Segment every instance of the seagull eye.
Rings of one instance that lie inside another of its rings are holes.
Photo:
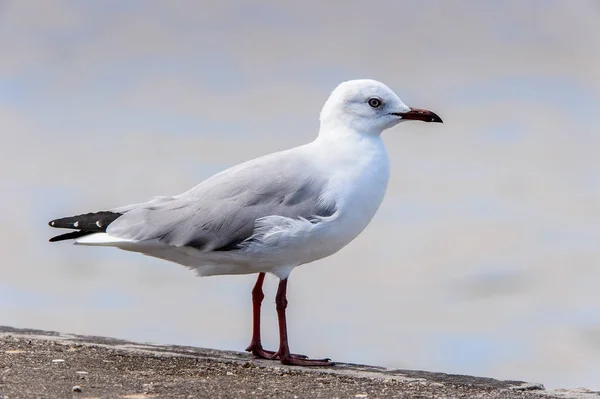
[[[373,97],[368,100],[368,104],[373,108],[377,108],[381,107],[382,103],[382,102],[379,98]]]

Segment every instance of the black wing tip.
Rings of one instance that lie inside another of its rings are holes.
[[[97,232],[91,231],[87,231],[81,230],[83,231],[79,231],[71,232],[55,236],[49,239],[49,242],[56,242],[66,240],[74,239],[91,234],[95,233]]]
[[[74,239],[87,235],[106,231],[108,225],[122,215],[122,213],[107,211],[100,211],[102,212],[97,212],[73,216],[51,220],[48,224],[51,228],[60,228],[74,229],[78,230],[56,236],[49,239],[49,242],[53,242]]]
[[[107,226],[119,217],[122,216],[122,213],[107,211],[102,211],[72,216],[52,220],[47,224],[51,227],[58,228],[77,229],[101,232],[106,231]]]
[[[47,241],[51,242],[55,242],[65,240],[69,238],[61,238],[65,235],[64,234],[62,235],[54,236]]]

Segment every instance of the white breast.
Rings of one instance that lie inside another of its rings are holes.
[[[331,231],[330,244],[336,248],[335,252],[345,246],[364,230],[375,214],[383,200],[389,179],[389,161],[383,141],[377,136],[373,136],[354,141],[346,141],[346,147],[333,150],[328,154],[330,161],[331,178],[325,196],[334,200],[338,207],[339,214],[334,222],[330,224]]]

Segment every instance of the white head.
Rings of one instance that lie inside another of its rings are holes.
[[[321,128],[332,129],[345,128],[363,134],[379,135],[384,130],[406,120],[420,120],[428,122],[442,122],[441,118],[431,111],[408,107],[401,100],[391,89],[384,84],[374,80],[365,79],[342,82],[331,94],[320,113]]]

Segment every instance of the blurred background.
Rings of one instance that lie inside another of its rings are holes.
[[[272,1],[4,1],[0,3],[0,176],[3,186],[0,201],[0,324],[241,351],[250,340],[251,312],[250,292],[256,276],[197,277],[182,266],[124,251],[47,243],[54,232],[46,223],[52,218],[144,201],[152,196],[179,194],[217,171],[245,160],[311,141],[318,131],[318,112],[332,89],[343,80],[366,77],[381,80],[395,90],[407,105],[432,109],[443,117],[445,124],[406,123],[384,133],[392,165],[387,197],[367,231],[335,256],[294,270],[289,285],[290,345],[295,352],[342,361],[542,382],[549,388],[584,386],[600,390],[600,137],[597,126],[600,107],[600,5],[596,0],[554,1],[305,1],[294,4]],[[262,326],[267,348],[278,345],[274,301],[277,279],[267,279]]]

